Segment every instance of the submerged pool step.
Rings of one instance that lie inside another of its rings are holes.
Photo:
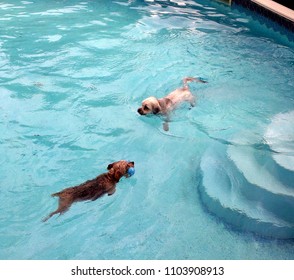
[[[257,200],[265,210],[272,212],[276,216],[286,221],[294,224],[294,196],[293,179],[291,182],[291,176],[294,180],[292,173],[292,176],[284,170],[272,160],[271,155],[268,151],[261,151],[249,146],[228,146],[227,153],[229,158],[241,174],[246,179],[242,189],[243,196],[250,200]],[[288,180],[282,180],[276,175],[282,175],[284,171]],[[269,162],[272,164],[267,164]]]
[[[279,195],[289,196],[290,198],[294,199],[294,189],[290,186],[286,186],[277,179],[273,173],[268,170],[266,166],[260,165],[255,157],[254,151],[256,152],[253,147],[247,146],[242,147],[240,146],[229,146],[228,149],[228,155],[230,159],[234,162],[237,167],[243,174],[249,183],[256,185],[265,190],[274,194]]]
[[[266,142],[271,148],[275,152],[272,156],[276,163],[285,169],[291,172],[294,172],[294,128],[293,124],[294,116],[294,110],[284,113],[280,113],[275,115],[271,120],[271,122],[266,129],[264,134],[264,138]]]
[[[240,230],[253,232],[265,236],[280,238],[294,238],[294,223],[281,218],[281,216],[291,219],[287,215],[288,210],[279,216],[279,207],[267,207],[267,203],[271,204],[275,199],[276,194],[272,197],[268,197],[262,198],[260,193],[256,192],[253,198],[251,193],[256,187],[246,180],[242,173],[235,167],[233,162],[228,158],[225,150],[218,145],[206,151],[202,158],[200,166],[203,176],[202,184],[199,187],[200,196],[207,209],[228,223],[235,226]]]

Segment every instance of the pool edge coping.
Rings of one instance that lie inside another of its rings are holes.
[[[271,11],[280,16],[289,20],[294,23],[294,12],[293,10],[278,3],[274,1],[270,0],[251,0],[251,2],[253,2]]]

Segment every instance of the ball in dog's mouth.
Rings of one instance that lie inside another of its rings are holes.
[[[134,175],[135,173],[135,168],[134,167],[130,167],[127,171],[128,176],[130,177]]]

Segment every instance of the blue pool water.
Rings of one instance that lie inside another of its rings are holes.
[[[0,259],[294,259],[294,214],[294,47],[285,36],[257,21],[255,16],[210,0],[184,1],[80,1],[10,1],[0,2]],[[57,207],[57,200],[49,195],[66,187],[77,185],[106,171],[107,164],[120,159],[135,160],[136,173],[133,177],[120,180],[115,195],[94,201],[74,204],[68,212],[61,216],[54,216],[44,224],[41,220]],[[197,98],[197,106],[190,110],[184,106],[173,114],[169,132],[164,132],[161,118],[139,116],[137,110],[142,100],[151,95],[161,97],[181,85],[181,79],[186,76],[202,76],[209,84],[190,84],[191,89]]]

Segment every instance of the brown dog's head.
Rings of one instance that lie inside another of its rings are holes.
[[[149,97],[142,102],[142,106],[137,110],[140,115],[155,114],[156,114],[160,113],[161,109],[161,107],[157,98],[153,97]]]
[[[119,161],[109,164],[107,168],[109,171],[110,175],[113,175],[117,183],[122,176],[128,177],[130,176],[128,171],[129,171],[130,168],[134,168],[134,162],[122,160],[120,161]]]

